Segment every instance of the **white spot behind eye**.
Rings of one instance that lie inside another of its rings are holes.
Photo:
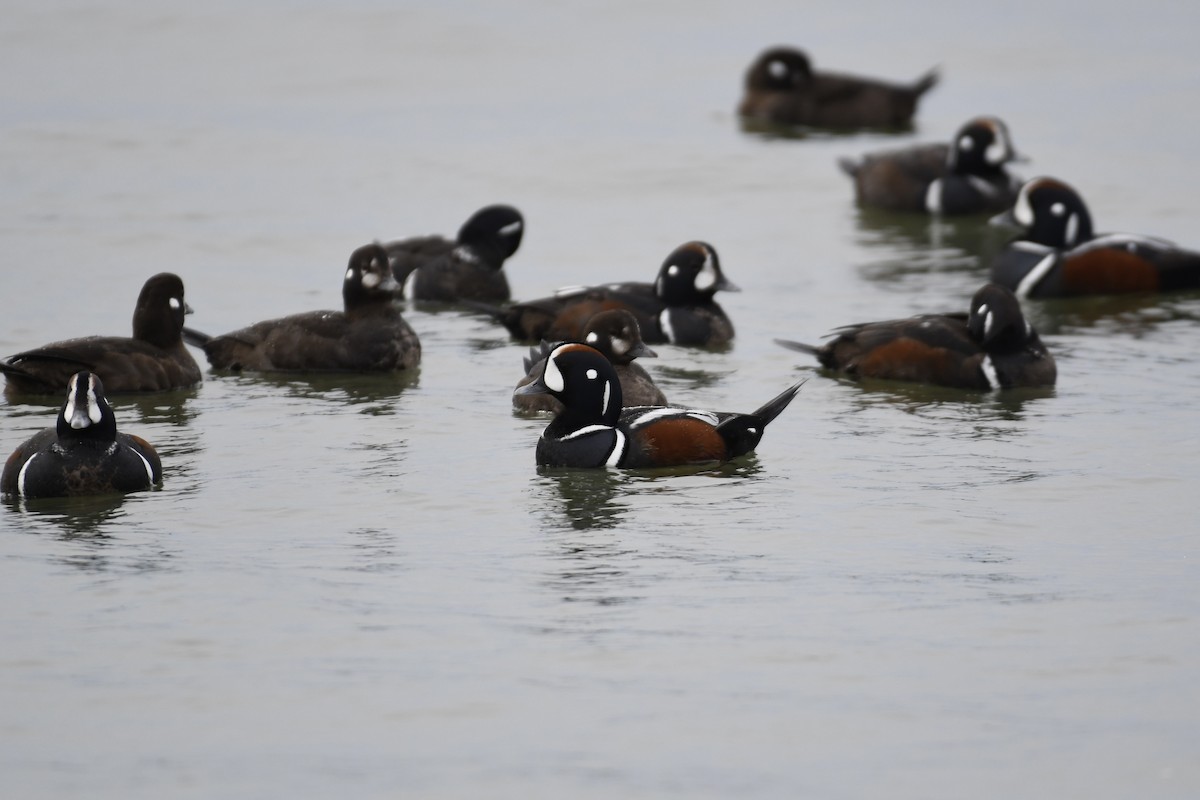
[[[169,305],[171,309],[175,310],[179,310],[182,306],[182,304],[178,298],[172,297],[169,300]]]
[[[344,280],[351,280],[354,275],[354,268],[348,268],[345,276]]]
[[[959,139],[958,146],[960,151],[968,152],[974,149],[974,140],[969,136],[964,136]]]
[[[590,344],[599,341],[599,335],[594,331],[587,334],[585,341]]]
[[[1053,215],[1057,216],[1061,216],[1065,213],[1066,209],[1063,203],[1059,202],[1056,202],[1051,205],[1050,210]]]
[[[598,376],[598,372],[594,369],[590,368],[586,371],[586,375],[589,380],[595,380]]]
[[[672,265],[667,269],[667,274],[671,276],[676,276],[679,272],[679,267],[676,265]]]
[[[788,73],[787,65],[781,61],[773,60],[767,64],[767,70],[772,77],[779,79],[786,77]]]
[[[522,221],[515,221],[500,228],[499,233],[503,236],[509,236],[521,230],[522,226]]]
[[[1077,214],[1071,214],[1067,220],[1065,231],[1065,243],[1070,245],[1075,243],[1078,232],[1079,223]]]

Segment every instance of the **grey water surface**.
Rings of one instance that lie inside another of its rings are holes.
[[[1184,798],[1200,796],[1199,294],[1025,306],[1060,364],[1057,389],[1000,396],[835,380],[771,339],[815,340],[839,324],[964,308],[1004,235],[977,218],[939,222],[858,211],[836,158],[950,135],[967,117],[992,112],[1008,121],[1026,175],[1053,174],[1076,185],[1101,229],[1152,233],[1200,248],[1198,9],[1183,3],[1073,3],[385,2],[381,0],[154,3],[10,2],[0,22],[0,356],[78,334],[126,334],[141,282],[163,269],[183,276],[194,327],[218,334],[270,316],[337,306],[348,253],[370,240],[453,231],[479,205],[508,201],[524,210],[529,229],[508,270],[515,297],[533,298],[565,284],[652,278],[666,253],[690,238],[712,241],[741,293],[721,296],[739,337],[721,353],[662,346],[648,366],[673,402],[748,411],[805,376],[807,384],[753,456],[721,468],[649,474],[537,470],[533,446],[545,420],[514,415],[509,402],[525,350],[478,314],[411,308],[407,316],[424,343],[424,363],[414,376],[275,377],[212,375],[193,391],[113,399],[120,425],[155,442],[166,466],[163,490],[124,497],[0,506],[0,772],[4,797],[457,797]],[[774,43],[803,46],[819,66],[910,80],[939,64],[944,74],[909,132],[795,137],[744,131],[733,114],[745,66]],[[0,456],[54,419],[54,398],[0,401]]]

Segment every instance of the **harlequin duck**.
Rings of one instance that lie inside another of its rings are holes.
[[[906,319],[845,326],[834,332],[835,339],[820,347],[778,339],[780,345],[816,356],[821,365],[854,378],[871,378],[927,383],[967,389],[984,390],[1053,386],[1056,379],[1056,363],[1024,316],[1015,295],[1000,285],[986,284],[972,297],[969,314],[921,315]]]
[[[624,402],[629,405],[667,405],[667,399],[644,368],[632,361],[639,357],[656,357],[656,353],[643,343],[636,318],[623,308],[597,313],[586,325],[583,341],[603,354],[612,364],[620,382]],[[523,411],[546,411],[557,413],[563,410],[562,403],[549,394],[523,394],[520,390],[537,379],[543,372],[546,358],[556,345],[543,342],[539,346],[533,347],[523,362],[527,373],[517,385],[513,398],[514,407]]]
[[[525,393],[549,392],[565,405],[539,438],[535,460],[541,466],[651,468],[726,461],[754,450],[767,426],[790,403],[802,384],[797,383],[751,414],[701,411],[676,407],[622,406],[621,386],[611,363],[599,351],[578,342],[556,346],[548,356],[540,377],[517,391]]]
[[[359,248],[351,254],[343,283],[344,311],[316,311],[260,322],[239,330],[216,337],[196,337],[214,368],[232,370],[285,371],[338,371],[383,372],[408,369],[418,366],[421,348],[417,335],[402,317],[394,302],[400,287],[393,276],[385,250],[379,245],[371,244]]]
[[[139,491],[162,483],[162,469],[160,459],[153,446],[138,436],[118,432],[114,414],[105,397],[103,383],[96,374],[82,371],[69,378],[67,398],[58,415],[56,428],[45,429],[21,444],[9,457],[0,476],[0,489],[3,493],[34,498],[100,494]]]
[[[99,375],[112,393],[129,392],[156,392],[190,387],[201,381],[200,368],[186,348],[181,335],[185,314],[191,312],[185,303],[183,281],[174,274],[160,273],[147,280],[140,292],[133,314],[133,338],[94,336],[61,341],[14,355],[0,363],[0,369],[7,377],[7,393],[57,394],[76,372],[86,369]]]
[[[900,127],[910,124],[920,97],[938,82],[938,70],[932,70],[911,85],[901,85],[855,76],[814,71],[805,53],[790,47],[774,47],[761,53],[746,73],[744,93],[737,110],[742,117],[776,124],[848,129],[868,127]]]
[[[1023,185],[1012,208],[996,220],[1023,228],[1025,232],[996,255],[991,264],[991,279],[1014,290],[1019,296],[1036,298],[1166,291],[1200,287],[1200,254],[1155,237],[1117,233],[1094,235],[1090,214],[1077,192],[1063,181],[1041,176]]]
[[[963,125],[949,144],[928,144],[864,155],[860,160],[840,159],[838,164],[854,181],[857,202],[862,205],[898,211],[907,211],[949,215],[994,212],[1008,207],[1016,196],[1020,182],[1006,171],[1005,164],[1018,159],[1005,124],[996,117],[977,117]]]
[[[692,241],[677,247],[664,261],[654,283],[629,282],[587,287],[569,287],[558,291],[553,296],[500,308],[473,305],[495,317],[517,338],[522,340],[579,341],[584,338],[586,322],[601,311],[623,308],[635,315],[645,342],[652,344],[669,343],[688,346],[723,346],[734,337],[733,326],[723,310],[712,298],[718,290],[740,291],[723,276],[716,250],[706,242]]]
[[[513,255],[520,245],[524,228],[524,218],[517,209],[507,205],[490,205],[479,210],[466,221],[454,240],[435,235],[394,241],[383,245],[388,254],[396,280],[404,287],[404,296],[410,299],[447,302],[465,299],[500,301],[509,299],[510,292],[506,277],[502,269],[506,259]]]

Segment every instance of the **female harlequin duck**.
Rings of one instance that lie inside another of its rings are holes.
[[[358,248],[351,255],[342,288],[344,311],[315,311],[261,322],[225,335],[212,337],[197,333],[188,338],[204,349],[212,366],[218,369],[272,371],[337,371],[386,372],[414,368],[420,363],[421,349],[417,335],[402,317],[394,302],[400,287],[393,277],[387,254],[381,246],[373,244]]]
[[[755,449],[766,427],[790,403],[802,384],[794,385],[752,414],[701,411],[674,407],[636,406],[622,407],[621,387],[611,363],[599,351],[578,342],[556,346],[547,357],[541,376],[518,391],[525,393],[547,392],[558,398],[565,407],[540,436],[536,450],[537,463],[542,466],[648,468],[728,461]]]
[[[1005,247],[991,263],[991,280],[1011,288],[1018,296],[1034,298],[1167,291],[1200,287],[1200,253],[1185,250],[1166,240],[1134,234],[1094,234],[1090,214],[1076,190],[1057,179],[1042,177],[1029,181],[1021,189],[1011,210],[996,220],[1023,228],[1025,233]]]
[[[665,260],[654,283],[629,282],[590,287],[568,287],[550,297],[500,308],[475,306],[500,320],[513,336],[522,340],[579,341],[585,337],[585,323],[600,311],[623,308],[635,315],[645,342],[652,344],[668,343],[690,346],[719,346],[727,344],[734,336],[733,326],[713,297],[718,290],[739,291],[723,276],[716,250],[706,242],[692,241],[678,247]]]
[[[510,290],[502,268],[506,259],[513,255],[521,243],[525,221],[518,209],[505,205],[492,205],[480,209],[465,222],[454,241],[437,235],[405,239],[384,244],[396,279],[404,288],[404,296],[410,299],[446,302],[468,299],[487,301],[502,301],[510,298]]]
[[[913,84],[905,86],[853,76],[813,71],[805,53],[791,47],[774,47],[763,52],[750,67],[745,76],[745,90],[737,111],[742,117],[777,124],[831,128],[900,127],[910,124],[920,97],[938,82],[937,70],[932,70]]]
[[[69,378],[67,398],[58,415],[56,427],[39,432],[19,446],[8,459],[0,476],[0,489],[5,494],[29,497],[59,497],[139,491],[162,483],[162,469],[160,459],[154,448],[140,437],[118,432],[114,414],[105,397],[102,381],[93,373],[82,371]]]
[[[656,357],[656,353],[643,343],[636,318],[623,308],[598,313],[585,326],[584,342],[603,354],[613,366],[619,380],[624,401],[628,405],[667,405],[667,400],[645,369],[632,361],[639,357]],[[522,387],[534,382],[543,372],[546,359],[555,346],[542,341],[539,346],[533,347],[524,362],[527,374],[518,384],[513,396],[514,408],[523,411],[547,411],[559,414],[563,409],[562,403],[547,393],[529,394],[521,393]]]
[[[1005,124],[996,117],[978,117],[966,123],[949,144],[929,144],[865,155],[860,160],[842,159],[838,164],[854,181],[857,202],[862,205],[892,210],[951,215],[993,212],[1009,207],[1016,196],[1020,182],[1006,171],[1005,164],[1017,159]]]
[[[7,375],[7,393],[57,394],[73,375],[80,370],[87,370],[99,375],[111,392],[156,392],[190,387],[200,382],[202,377],[199,367],[184,345],[182,334],[185,313],[191,312],[185,303],[183,281],[174,274],[160,273],[147,280],[139,294],[133,317],[133,337],[87,337],[57,342],[12,356],[0,364],[0,371]]]
[[[1023,315],[1017,298],[1004,287],[988,283],[973,296],[969,314],[920,315],[907,319],[845,326],[836,331],[834,340],[820,347],[776,339],[780,345],[816,356],[822,366],[856,378],[871,378],[927,383],[967,389],[984,390],[1053,386],[1056,379],[1056,363]]]

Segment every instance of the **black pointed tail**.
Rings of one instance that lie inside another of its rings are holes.
[[[819,354],[819,348],[812,345],[807,344],[790,340],[781,339],[775,338],[774,342],[782,347],[815,356]]]
[[[912,90],[918,98],[937,84],[940,78],[940,71],[938,67],[934,67],[911,86]]]
[[[203,349],[207,343],[214,337],[186,326],[182,328],[182,335],[184,342],[193,346]]]
[[[730,459],[753,451],[760,441],[767,425],[777,417],[792,401],[805,381],[800,381],[787,389],[751,414],[738,414],[723,421],[717,427],[718,432],[726,442]]]

